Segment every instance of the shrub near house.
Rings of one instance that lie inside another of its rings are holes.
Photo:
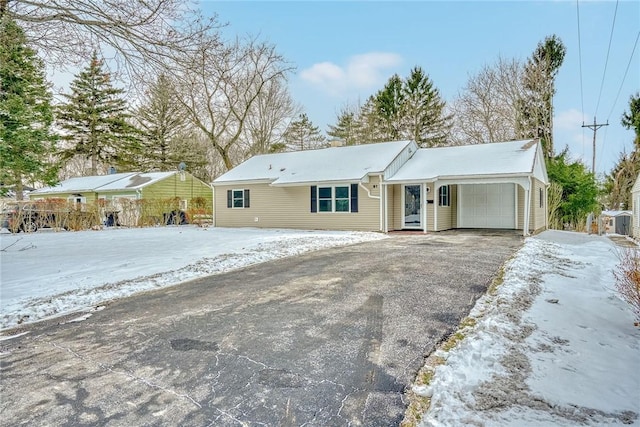
[[[77,230],[90,228],[100,223],[98,212],[94,209],[79,209],[79,207],[62,199],[50,199],[48,200],[42,200],[26,202],[13,202],[9,204],[3,209],[2,214],[1,227],[7,229],[12,232],[34,232],[41,228],[53,228]]]

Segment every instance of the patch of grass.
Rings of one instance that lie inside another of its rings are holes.
[[[471,327],[475,326],[477,322],[475,318],[471,317],[467,317],[461,321],[460,325],[460,329],[467,327]]]
[[[434,376],[434,372],[430,370],[426,370],[420,374],[419,378],[419,382],[423,385],[429,385]]]
[[[488,290],[489,295],[495,296],[497,294],[497,290],[499,286],[503,284],[504,280],[505,268],[503,267],[505,266],[501,267],[496,276],[489,285]]]
[[[462,333],[458,331],[453,334],[443,343],[442,348],[443,350],[447,352],[456,347],[458,343],[464,339],[465,335]]]

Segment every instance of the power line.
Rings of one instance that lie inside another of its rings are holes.
[[[615,108],[618,99],[622,89],[633,58],[638,42],[640,38],[640,31],[639,31],[636,38],[630,57],[629,61],[622,79],[622,81],[619,88],[614,101],[612,108],[607,117],[607,123]]]
[[[617,13],[618,4],[618,0],[616,0],[616,6],[614,11],[614,15],[612,24],[610,38],[606,57],[604,69],[598,99],[596,108],[595,113],[597,115],[598,110],[601,98],[606,73],[608,62],[612,39],[614,30],[616,17]]]
[[[580,23],[579,4],[579,0],[576,0],[577,20],[578,37],[579,57],[579,63],[580,83],[581,105],[581,112],[583,116],[583,122],[584,120],[584,107],[583,84],[582,60],[581,51],[581,44]]]

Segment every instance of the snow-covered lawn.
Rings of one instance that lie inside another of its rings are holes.
[[[616,294],[612,272],[619,262],[619,250],[608,238],[575,233],[548,231],[536,237],[527,239],[525,245],[506,266],[502,284],[494,295],[489,293],[480,299],[469,316],[477,322],[467,321],[468,326],[461,330],[462,341],[450,351],[439,350],[431,359],[437,367],[429,386],[415,386],[413,390],[420,395],[431,396],[431,406],[422,419],[421,426],[563,426],[589,425],[598,426],[640,424],[640,328],[634,326],[634,319],[630,309]]]
[[[429,385],[413,387],[417,393],[431,397],[431,407],[422,419],[420,426],[511,426],[640,425],[640,332],[627,305],[616,296],[612,272],[617,266],[619,249],[607,238],[574,233],[549,231],[525,241],[523,248],[506,264],[502,285],[479,300],[460,334],[465,337],[450,351],[439,350],[430,360],[440,360]],[[79,309],[95,309],[104,301],[252,264],[316,249],[382,238],[381,233],[203,228],[183,226],[173,227],[73,232],[39,232],[31,234],[0,234],[1,281],[0,286],[0,327],[4,328]]]
[[[102,302],[146,290],[168,286],[196,278],[278,258],[324,248],[383,238],[383,234],[330,231],[201,228],[193,226],[128,229],[107,229],[98,231],[62,232],[43,230],[36,233],[0,234],[0,329],[78,310],[95,308]]]

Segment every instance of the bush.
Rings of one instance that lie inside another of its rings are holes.
[[[617,270],[613,272],[616,282],[615,286],[622,299],[630,305],[636,320],[636,325],[640,325],[640,252],[636,249],[625,249],[620,254],[620,263]]]

